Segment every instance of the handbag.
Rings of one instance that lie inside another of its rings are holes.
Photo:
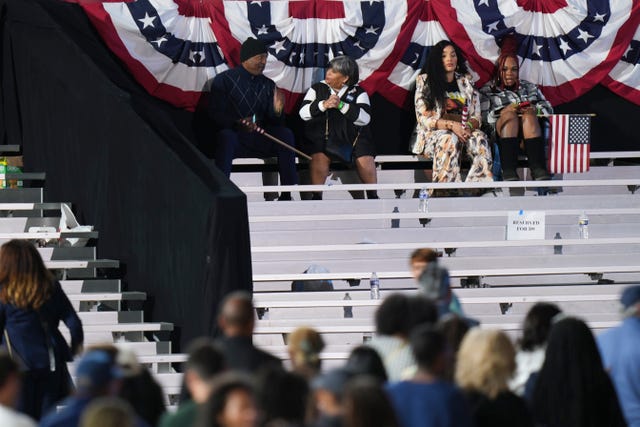
[[[325,137],[325,151],[332,159],[347,163],[351,163],[354,149],[359,137],[361,129],[360,128],[352,144],[342,142],[330,137],[329,128],[329,116],[327,112],[326,116]]]
[[[14,350],[7,330],[5,328],[4,332],[5,344],[7,352],[13,361],[18,364],[20,372],[24,372],[28,371],[27,366],[22,357],[17,353]]]

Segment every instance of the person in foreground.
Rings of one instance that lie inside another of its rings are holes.
[[[58,411],[54,408],[40,421],[40,427],[76,427],[80,425],[81,418],[88,406],[99,398],[112,397],[117,393],[122,373],[117,367],[111,355],[101,350],[89,350],[79,362],[76,371],[76,393],[61,402],[62,409]],[[136,427],[144,427],[148,425],[137,417],[136,422]]]
[[[527,313],[523,322],[522,329],[522,336],[519,342],[519,347],[516,354],[516,370],[509,383],[510,389],[519,396],[523,396],[525,386],[531,374],[540,370],[544,361],[547,340],[552,326],[552,319],[561,312],[560,308],[552,303],[542,302],[538,302],[531,307]]]
[[[189,349],[184,376],[184,381],[191,398],[186,401],[181,403],[178,409],[172,413],[165,413],[159,424],[160,427],[170,427],[193,426],[197,417],[198,405],[205,403],[209,397],[213,386],[215,377],[221,373],[225,367],[225,361],[223,355],[213,344],[208,338],[199,338],[190,344]]]
[[[233,372],[229,372],[220,376],[217,380],[209,397],[205,403],[200,406],[195,427],[257,427],[259,419],[259,411],[256,400],[255,390],[252,384],[243,376]]]
[[[257,373],[260,368],[269,365],[283,366],[281,360],[274,356],[254,346],[252,342],[252,337],[255,324],[255,311],[251,296],[248,292],[236,291],[225,296],[220,306],[218,318],[218,324],[224,336],[215,340],[217,346],[223,353],[227,368],[231,370],[236,370],[247,373]]]
[[[17,363],[3,350],[0,354],[0,426],[23,427],[35,427],[36,423],[29,417],[16,411],[15,408],[19,394],[20,386],[20,369]]]
[[[11,240],[0,247],[0,331],[2,335],[2,342],[14,360],[18,361],[23,371],[23,377],[18,409],[37,420],[60,400],[68,396],[71,390],[71,379],[66,365],[81,349],[84,337],[81,321],[60,285],[46,268],[40,255],[34,245],[25,240]],[[61,319],[69,329],[71,338],[71,346],[68,345],[58,328]]]
[[[375,184],[377,180],[374,158],[375,150],[369,126],[371,118],[371,109],[368,94],[358,85],[359,73],[357,62],[348,56],[338,56],[329,62],[324,80],[313,85],[306,93],[299,114],[306,123],[305,134],[310,146],[310,152],[312,159],[310,164],[311,184],[322,185],[329,175],[330,162],[334,156],[330,150],[334,145],[351,146],[358,175],[364,184]],[[378,198],[375,190],[367,190],[367,198]],[[314,198],[321,198],[321,193],[315,193]],[[351,159],[333,158],[337,160],[347,161]]]
[[[461,391],[452,384],[442,379],[447,369],[446,345],[445,336],[430,325],[424,325],[413,332],[410,339],[412,350],[418,366],[417,372],[411,380],[392,383],[387,386],[387,390],[400,422],[403,427],[463,427],[473,425],[469,408]]]
[[[640,285],[627,287],[623,292],[621,298],[624,319],[620,325],[600,334],[597,341],[605,368],[609,373],[615,387],[625,417],[629,427],[640,427]]]
[[[499,145],[503,181],[518,181],[518,176],[516,171],[520,149],[520,141],[522,140],[534,180],[547,180],[551,178],[546,168],[545,153],[545,146],[538,116],[540,114],[548,115],[553,112],[552,107],[535,84],[525,80],[521,80],[519,74],[519,65],[516,53],[515,39],[510,37],[504,40],[499,58],[496,65],[494,78],[481,89],[483,116],[497,140]]]
[[[277,157],[281,185],[294,185],[298,183],[294,152],[272,141],[260,133],[254,132],[257,126],[264,128],[267,132],[291,146],[295,146],[293,132],[284,126],[284,97],[273,81],[263,74],[267,60],[267,48],[262,42],[253,38],[249,38],[241,45],[240,56],[240,65],[217,75],[212,82],[209,107],[209,113],[217,128],[215,155],[215,164],[229,178],[233,159],[239,157]],[[282,193],[280,200],[290,200],[290,193]]]
[[[624,419],[615,390],[609,377],[605,370],[592,332],[584,322],[576,318],[567,317],[556,319],[549,336],[544,363],[539,373],[531,375],[525,389],[525,396],[530,398],[530,406],[537,425],[548,427],[615,427],[627,425]]]
[[[476,427],[533,427],[533,422],[525,401],[520,397],[511,392],[508,387],[508,382],[515,370],[515,349],[508,336],[503,331],[473,328],[463,338],[457,357],[455,376],[456,382],[464,391],[469,402]]]
[[[480,97],[474,88],[471,76],[468,72],[464,58],[458,48],[449,41],[445,40],[439,42],[431,49],[425,66],[416,80],[415,100],[416,124],[416,141],[412,148],[412,152],[433,160],[432,180],[437,183],[452,182],[461,182],[460,161],[461,152],[465,151],[472,162],[466,178],[465,182],[493,182],[491,152],[486,134],[480,130],[481,122]]]

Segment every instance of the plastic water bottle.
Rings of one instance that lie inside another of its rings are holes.
[[[353,315],[352,306],[344,306],[344,318],[353,318]],[[353,298],[351,298],[349,293],[347,292],[344,297],[343,300],[347,301],[348,299],[349,301]]]
[[[391,221],[391,228],[399,228],[400,226],[400,219],[398,218],[393,218]],[[393,210],[393,213],[399,213],[399,209],[396,205]]]
[[[563,252],[563,246],[561,245],[554,245],[554,254],[562,254]],[[562,238],[559,232],[556,232],[555,237],[554,235],[554,240],[559,240]]]
[[[380,292],[379,279],[376,273],[374,272],[373,272],[370,279],[370,295],[371,299],[377,300],[380,299]]]
[[[428,204],[429,206],[429,194],[426,188],[422,188],[419,193],[419,201],[418,212],[423,213],[428,213],[429,211]],[[419,221],[424,228],[431,220],[430,218],[420,218]]]
[[[589,237],[589,219],[585,212],[583,211],[579,217],[578,221],[579,233],[579,238],[582,239],[588,239]]]

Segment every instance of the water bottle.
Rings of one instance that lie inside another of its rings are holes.
[[[423,213],[428,213],[429,195],[427,188],[422,188],[419,193],[419,201],[418,212]],[[420,218],[419,221],[424,228],[431,220],[430,218]]]
[[[578,221],[579,231],[579,238],[582,239],[588,239],[589,237],[589,219],[585,212],[583,211],[579,217]]]
[[[380,292],[379,279],[376,273],[374,272],[373,272],[370,279],[370,295],[371,299],[377,300],[380,299]]]
[[[353,315],[352,306],[344,306],[344,318],[353,318]],[[348,299],[349,301],[353,298],[351,298],[349,293],[347,292],[344,297],[343,300],[347,301]]]
[[[562,254],[563,252],[563,246],[561,245],[554,245],[554,254]],[[554,235],[554,240],[560,240],[561,238],[561,236],[559,232],[556,232],[555,237]]]
[[[393,218],[391,221],[391,228],[399,228],[400,226],[400,219],[398,218]],[[393,210],[393,213],[399,213],[399,209],[396,205]]]

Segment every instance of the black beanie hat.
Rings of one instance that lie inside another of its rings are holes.
[[[249,37],[241,46],[240,53],[240,62],[243,62],[252,57],[258,55],[267,53],[267,49],[264,43],[254,38]]]

